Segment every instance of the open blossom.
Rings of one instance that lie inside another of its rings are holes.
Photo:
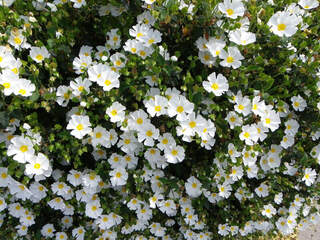
[[[31,47],[30,53],[30,57],[35,61],[38,63],[41,63],[45,59],[50,57],[50,55],[47,49],[43,46],[44,47]]]
[[[91,124],[88,116],[84,116],[80,115],[81,116],[76,115],[72,115],[67,127],[68,130],[72,130],[71,133],[71,135],[75,136],[76,138],[81,139],[92,131],[91,126]]]
[[[254,33],[244,31],[243,29],[239,29],[232,31],[229,34],[229,40],[239,45],[247,45],[255,42],[256,41],[256,37]]]
[[[111,106],[106,109],[106,114],[110,117],[110,121],[113,122],[122,122],[125,118],[125,109],[126,109],[123,105],[118,102],[114,102]]]
[[[306,168],[305,170],[304,177],[301,179],[306,182],[304,183],[308,186],[311,186],[314,182],[316,178],[317,174],[315,170],[310,168]]]
[[[220,96],[229,89],[229,85],[227,80],[222,74],[218,74],[217,77],[215,71],[208,76],[208,81],[204,81],[203,84],[204,89],[209,92],[213,92],[216,96]]]
[[[244,59],[237,47],[229,47],[227,53],[225,50],[221,50],[219,57],[224,60],[220,62],[220,65],[224,67],[231,67],[234,69],[236,69],[240,67],[241,65],[241,61],[239,61]]]
[[[109,173],[111,177],[110,181],[111,179],[112,186],[118,186],[125,185],[127,181],[128,175],[128,174],[124,168],[120,167],[115,169]]]
[[[13,158],[15,160],[21,163],[24,163],[30,160],[34,157],[35,150],[34,150],[32,141],[27,137],[19,136],[17,136],[12,139],[7,152],[8,156],[10,156],[14,155]]]
[[[38,175],[42,174],[49,169],[49,161],[47,157],[44,154],[40,153],[37,156],[30,159],[28,164],[26,166],[26,170],[25,170],[28,175],[34,174]]]
[[[297,96],[295,96],[291,97],[292,107],[293,105],[294,110],[299,111],[304,111],[304,110],[307,106],[306,100],[304,99],[299,95]]]
[[[295,15],[288,12],[282,12],[280,11],[276,13],[268,20],[268,25],[273,33],[281,37],[285,36],[289,37],[295,34],[298,29],[297,26],[300,22],[299,18]]]
[[[319,5],[319,1],[317,0],[299,0],[298,4],[302,7],[307,10],[317,8]]]
[[[223,3],[219,3],[218,6],[219,10],[227,16],[228,18],[235,19],[239,16],[243,16],[244,14],[245,9],[243,4],[241,0],[224,0],[224,2]]]

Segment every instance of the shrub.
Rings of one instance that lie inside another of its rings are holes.
[[[238,0],[228,1],[138,0],[108,1],[80,0],[28,1],[0,0],[1,37],[0,58],[0,123],[1,127],[0,208],[1,237],[8,239],[68,239],[240,239],[257,238],[262,235],[291,234],[296,228],[303,229],[320,220],[316,207],[319,195],[320,131],[320,111],[319,51],[320,13],[317,0],[242,1]]]

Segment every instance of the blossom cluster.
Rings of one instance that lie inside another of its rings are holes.
[[[310,40],[315,34],[310,19],[317,18],[319,2],[315,0],[302,0],[281,7],[271,1],[259,4],[260,10],[252,10],[251,2],[239,0],[223,0],[213,6],[212,0],[194,4],[180,0],[172,1],[145,0],[141,3],[125,3],[101,5],[94,1],[76,0],[33,1],[29,3],[18,0],[5,0],[0,3],[1,7],[14,17],[7,19],[15,26],[7,29],[1,38],[0,55],[0,93],[4,103],[0,103],[0,116],[9,120],[0,133],[0,148],[3,152],[0,162],[0,233],[4,227],[12,239],[35,239],[36,235],[48,239],[133,239],[137,240],[154,239],[238,239],[277,232],[287,236],[297,229],[302,230],[320,221],[317,202],[320,183],[320,127],[318,123],[320,107],[320,68],[317,64],[317,49],[304,51],[300,34],[308,34]],[[86,41],[77,41],[79,30],[72,31],[75,26],[82,30],[89,18],[97,23],[92,24],[97,36],[86,36]],[[180,39],[172,39],[179,23],[185,21],[207,25],[208,29],[199,28],[200,33],[189,33],[194,26],[186,24]],[[201,11],[204,2],[209,5],[207,11],[216,18],[213,23],[202,22]],[[275,52],[265,49],[276,47],[285,67],[277,66]],[[72,19],[71,23],[57,24],[63,17],[72,18],[71,12],[80,19]],[[55,17],[48,21],[40,16],[48,13]],[[44,38],[41,33],[44,23],[49,30]],[[257,20],[253,20],[250,12],[257,14]],[[186,53],[178,51],[180,43]],[[167,14],[175,10],[176,16]]]

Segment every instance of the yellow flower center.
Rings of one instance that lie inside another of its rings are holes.
[[[76,129],[80,131],[84,129],[84,128],[82,124],[78,124],[76,128]]]
[[[115,176],[117,177],[115,178],[120,178],[122,176],[121,172],[117,172]]]
[[[176,110],[178,113],[182,113],[184,110],[185,109],[181,106],[178,106]]]
[[[83,86],[79,86],[78,89],[81,93],[84,89],[84,87]]]
[[[266,124],[270,124],[271,122],[270,118],[266,118],[265,120]]]
[[[111,83],[111,81],[109,80],[105,80],[104,84],[107,86],[109,86]]]
[[[112,116],[116,116],[117,114],[117,110],[112,110],[111,113]]]
[[[143,119],[142,118],[138,118],[136,122],[137,122],[137,124],[141,125],[143,123]]]
[[[190,127],[192,128],[196,127],[196,122],[195,121],[191,121],[189,124]]]
[[[162,141],[162,144],[168,144],[168,139],[164,138]]]
[[[249,138],[250,136],[251,135],[247,132],[245,132],[244,135],[245,138]]]
[[[144,57],[145,55],[146,57],[146,52],[142,50],[139,52],[140,55]]]
[[[22,41],[19,37],[16,37],[15,36],[14,41],[17,45],[19,45],[23,42]]]
[[[137,34],[137,38],[144,36],[142,35],[144,34],[140,32]]]
[[[155,40],[153,39],[149,39],[148,42],[149,44],[153,44]]]
[[[197,184],[196,183],[192,183],[192,188],[197,188]]]
[[[241,104],[237,107],[241,110],[244,110],[244,106]]]
[[[36,169],[40,169],[41,165],[39,163],[35,163],[37,164],[34,164],[34,168]]]
[[[232,56],[228,56],[226,60],[228,64],[229,63],[233,63],[234,59]]]
[[[125,139],[124,142],[126,144],[130,144],[131,140],[130,142],[130,139]]]
[[[207,61],[211,60],[210,59],[210,56],[208,55],[204,55],[204,59]]]
[[[171,153],[174,157],[175,156],[178,154],[178,151],[174,149],[174,151],[173,149]]]
[[[64,186],[61,182],[58,186],[59,189],[63,189],[64,187]]]
[[[35,57],[38,61],[41,61],[45,58],[40,54],[39,54]]]
[[[16,74],[18,74],[18,68],[14,68],[10,70]]]
[[[218,90],[219,88],[218,84],[217,83],[213,83],[211,86],[212,89],[214,90]]]
[[[5,86],[3,87],[7,89],[10,88],[11,84],[8,82],[6,82],[1,85]]]
[[[120,61],[122,60],[117,60],[115,63],[115,65],[120,66],[122,62]]]
[[[277,27],[278,31],[284,31],[286,29],[286,25],[282,23],[280,25],[279,23]]]
[[[97,207],[96,206],[92,206],[91,210],[92,208],[92,211],[96,211],[97,209]]]
[[[227,9],[226,11],[229,16],[233,15],[234,14],[234,10],[232,9]]]
[[[156,112],[160,112],[161,110],[161,106],[155,106],[155,110]]]
[[[69,99],[70,98],[70,94],[68,93],[64,93],[64,97],[65,99]]]
[[[156,153],[155,149],[151,149],[150,152],[150,154],[154,155]]]
[[[28,146],[27,145],[23,145],[20,147],[20,151],[24,153],[24,152],[28,151]]]
[[[25,95],[26,94],[26,90],[24,89],[20,89],[19,92],[21,95]]]
[[[151,130],[148,130],[146,133],[147,136],[150,137],[154,134],[153,133]]]

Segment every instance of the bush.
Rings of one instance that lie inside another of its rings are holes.
[[[46,1],[0,0],[1,37],[0,58],[0,123],[1,127],[0,208],[0,234],[3,239],[190,239],[254,239],[261,235],[292,234],[296,228],[303,229],[319,221],[320,217],[316,209],[320,188],[318,173],[320,160],[320,82],[319,1],[313,0],[246,1],[235,0],[231,1],[135,0],[62,0]]]

